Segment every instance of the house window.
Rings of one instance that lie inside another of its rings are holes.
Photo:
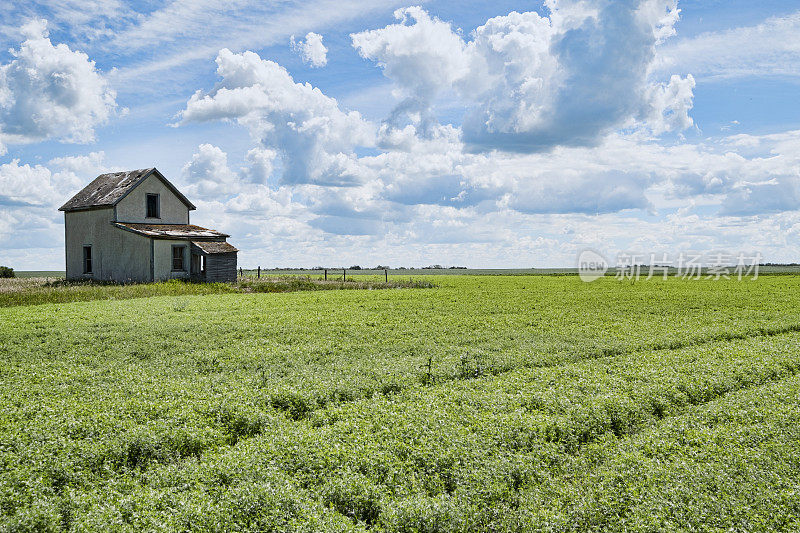
[[[83,274],[91,274],[93,270],[92,269],[92,249],[91,245],[83,246]]]
[[[146,194],[146,218],[160,218],[160,199],[158,194]]]
[[[184,256],[185,246],[177,245],[172,245],[172,271],[185,271],[184,260]]]

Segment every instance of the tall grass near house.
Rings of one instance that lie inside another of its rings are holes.
[[[340,280],[325,281],[307,277],[286,276],[257,279],[245,278],[232,284],[220,283],[198,283],[175,280],[153,283],[138,283],[122,284],[106,282],[84,281],[67,281],[57,278],[26,278],[0,279],[0,307],[98,300],[116,300],[162,296],[181,296],[238,293],[276,293],[300,291],[367,289],[432,288],[435,284],[425,281],[412,281],[392,280],[388,282],[373,280],[344,281]]]

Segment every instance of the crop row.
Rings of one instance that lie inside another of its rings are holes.
[[[377,392],[391,394],[423,382],[442,382],[498,374],[522,367],[543,367],[652,349],[676,348],[720,340],[779,334],[800,329],[799,280],[792,277],[763,278],[755,282],[694,282],[673,280],[632,285],[606,279],[588,285],[572,278],[524,277],[493,278],[460,276],[454,279],[440,278],[441,288],[433,290],[357,291],[255,295],[176,296],[123,301],[98,301],[59,306],[49,305],[0,310],[4,330],[0,335],[0,350],[8,367],[34,372],[38,363],[55,387],[63,374],[93,375],[99,371],[112,371],[116,376],[112,384],[118,390],[134,389],[162,381],[185,390],[224,390],[244,383],[269,395],[271,403],[299,419],[328,404],[368,397]],[[90,381],[83,393],[90,397],[95,393]]]
[[[165,392],[156,403],[147,390],[111,392],[101,400],[80,404],[69,390],[37,390],[35,382],[21,398],[6,391],[3,400],[13,406],[4,415],[1,461],[4,471],[0,505],[10,523],[97,529],[124,525],[132,529],[291,530],[304,525],[311,529],[373,528],[392,530],[521,528],[528,522],[557,523],[564,513],[575,511],[536,500],[556,486],[573,487],[574,476],[586,476],[588,457],[607,457],[621,439],[657,429],[667,420],[735,392],[791,377],[800,370],[800,333],[724,342],[675,350],[630,354],[550,368],[531,368],[428,387],[418,385],[388,396],[380,395],[318,409],[296,422],[272,407],[267,396],[245,383],[191,396],[169,381],[158,382]],[[92,379],[113,383],[122,378],[111,369],[101,369]],[[751,417],[769,416],[753,407]]]
[[[800,531],[800,376],[794,376],[779,382],[731,394],[627,438],[609,442],[600,442],[585,449],[567,475],[562,475],[551,484],[532,486],[521,495],[517,518],[523,529],[549,531],[676,531],[681,530],[714,531]]]

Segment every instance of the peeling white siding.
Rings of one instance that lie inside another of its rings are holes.
[[[116,205],[117,222],[161,224],[189,224],[189,209],[157,176],[151,175],[136,187]],[[146,194],[159,194],[160,202],[160,218],[146,218]]]
[[[190,244],[188,240],[177,240],[153,239],[154,263],[154,280],[159,281],[177,278],[189,278],[190,258],[189,252]],[[184,271],[172,271],[172,245],[184,246]]]
[[[150,281],[149,259],[150,255],[150,239],[112,226],[113,208],[89,210],[69,212],[65,212],[65,234],[66,274],[68,279],[86,279],[109,280],[124,282],[129,281]],[[92,275],[83,275],[83,245],[92,245]]]

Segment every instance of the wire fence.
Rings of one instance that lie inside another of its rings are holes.
[[[249,278],[261,279],[271,276],[301,276],[311,279],[347,281],[348,278],[353,279],[354,277],[374,279],[383,278],[384,282],[389,282],[389,269],[348,269],[344,268],[336,269],[326,269],[328,268],[309,270],[274,270],[262,269],[260,266],[255,269],[245,269],[240,267],[238,273],[240,279]],[[402,271],[404,276],[408,271]]]

